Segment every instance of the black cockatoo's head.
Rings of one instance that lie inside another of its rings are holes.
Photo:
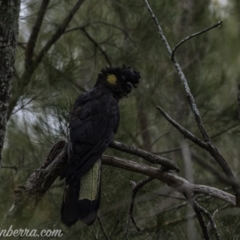
[[[120,99],[121,98],[128,95],[132,90],[133,87],[136,88],[140,78],[140,74],[129,67],[126,67],[124,64],[122,68],[116,67],[117,68],[111,67],[107,67],[101,70],[101,73],[100,73],[97,81],[95,87],[101,84],[110,89],[116,97]]]

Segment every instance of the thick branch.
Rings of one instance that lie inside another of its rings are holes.
[[[151,163],[155,164],[159,164],[168,170],[176,170],[178,173],[180,170],[176,164],[173,161],[166,158],[161,157],[157,156],[156,155],[140,149],[132,146],[130,146],[121,142],[116,141],[112,141],[109,146],[111,148],[113,148],[121,151],[124,152],[132,154],[142,158]]]
[[[179,192],[184,193],[189,193],[191,192],[195,195],[200,194],[205,194],[217,198],[235,205],[235,197],[231,194],[216,188],[208,186],[202,185],[193,184],[189,182],[185,179],[180,177],[173,173],[163,171],[160,169],[143,164],[140,164],[135,162],[114,157],[103,155],[102,160],[103,164],[124,169],[129,171],[138,173],[146,175],[159,180],[167,184]]]
[[[14,191],[14,201],[12,206],[5,216],[3,220],[0,228],[4,228],[6,224],[10,223],[11,218],[16,218],[16,214],[22,209],[27,208],[25,207],[30,206],[33,210],[37,204],[42,198],[49,189],[52,184],[59,175],[64,167],[67,165],[67,155],[63,149],[65,145],[65,141],[60,141],[55,144],[49,153],[46,159],[41,167],[33,172],[27,180],[24,186],[18,186]]]
[[[157,108],[166,119],[181,133],[187,138],[199,146],[208,151],[220,166],[227,177],[232,184],[231,185],[236,195],[236,202],[239,207],[240,205],[240,189],[239,184],[235,184],[237,183],[237,181],[233,173],[225,160],[219,152],[217,148],[209,142],[207,143],[199,139],[194,135],[174,120],[162,109],[162,108],[158,107]]]
[[[54,145],[48,156],[46,160],[40,168],[34,171],[32,175],[28,178],[24,186],[18,187],[14,192],[14,202],[11,208],[5,216],[2,224],[2,228],[6,221],[6,220],[14,216],[17,211],[22,208],[23,209],[27,206],[31,206],[34,208],[44,195],[49,189],[52,184],[59,175],[64,167],[67,165],[67,155],[63,149],[65,145],[65,141],[61,141]],[[103,164],[127,170],[133,172],[139,173],[161,181],[167,184],[179,192],[184,193],[190,193],[194,195],[199,194],[204,194],[220,199],[233,205],[235,204],[235,197],[232,195],[226,192],[216,188],[208,186],[193,184],[189,182],[185,179],[180,177],[173,173],[167,172],[157,168],[127,160],[109,156],[103,156],[102,159]]]

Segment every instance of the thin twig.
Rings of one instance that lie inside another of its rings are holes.
[[[39,10],[35,24],[33,27],[32,31],[27,43],[25,55],[26,56],[25,61],[25,69],[27,70],[31,67],[32,63],[33,56],[34,54],[34,50],[37,40],[40,30],[43,20],[45,14],[47,10],[48,5],[50,1],[51,0],[43,0]]]
[[[191,140],[196,143],[200,146],[200,145],[205,146],[203,145],[207,144],[207,148],[206,148],[208,151],[221,167],[225,174],[232,179],[236,178],[235,177],[232,171],[225,160],[221,155],[216,147],[211,143],[210,138],[203,124],[203,122],[193,96],[189,87],[188,82],[179,64],[175,58],[176,57],[173,57],[172,62],[174,65],[182,83],[184,87],[188,102],[194,115],[197,125],[205,143],[204,143],[191,134],[189,134],[183,129],[182,133],[187,133],[188,136],[191,137]],[[148,0],[142,0],[144,1],[151,16],[157,28],[159,34],[171,58],[172,52],[169,44],[156,17],[155,16],[148,2]],[[232,185],[232,187],[235,193],[236,197],[236,205],[240,207],[240,188],[236,187],[236,185]],[[182,127],[178,124],[174,123],[175,127]],[[180,132],[180,128],[178,128],[179,130]]]
[[[186,42],[191,39],[204,33],[208,31],[221,25],[222,23],[222,21],[219,21],[219,22],[210,27],[206,28],[203,30],[193,34],[187,37],[182,40],[176,45],[172,51],[171,58],[172,61],[174,58],[175,53],[178,48]]]
[[[231,185],[235,184],[237,188],[240,184],[234,179],[229,178],[224,175],[215,168],[209,163],[205,160],[198,156],[197,155],[196,153],[192,151],[191,153],[193,158],[194,159],[203,167],[208,171],[209,171],[218,178],[221,182],[226,183]]]
[[[152,178],[150,177],[146,177],[146,178],[140,181],[136,184],[134,183],[133,189],[132,190],[132,194],[130,206],[129,208],[127,220],[124,232],[126,239],[128,239],[128,231],[130,220],[131,220],[137,231],[140,232],[141,230],[137,225],[135,220],[133,216],[133,212],[135,201],[136,196],[138,192],[144,185],[152,180]]]
[[[202,230],[204,238],[204,240],[210,240],[210,237],[208,231],[207,226],[201,213],[202,212],[199,204],[193,199],[188,199],[190,204],[192,207],[195,213],[198,220],[200,226]]]
[[[97,219],[98,221],[101,229],[106,240],[110,240],[110,239],[107,235],[102,223],[100,216],[98,214]]]
[[[83,29],[81,29],[89,40],[98,48],[103,55],[107,63],[111,66],[112,64],[107,54],[102,48],[89,34],[84,27]]]
[[[166,119],[168,121],[181,133],[187,138],[189,139],[196,144],[201,147],[205,149],[209,148],[208,147],[207,143],[206,143],[198,138],[192,133],[186,129],[178,123],[167,114],[162,108],[158,106],[157,108],[160,112]]]
[[[52,46],[55,42],[57,42],[60,37],[64,34],[65,30],[69,23],[84,1],[85,0],[78,0],[74,7],[72,9],[53,35],[42,49],[39,54],[36,58],[36,64],[38,65],[41,61],[45,54]]]
[[[209,220],[210,224],[211,224],[212,230],[215,236],[216,240],[221,240],[220,234],[218,233],[216,224],[212,216],[211,215],[206,209],[199,205],[200,206],[198,206],[202,213],[203,212]]]
[[[78,0],[74,7],[71,10],[62,23],[57,29],[50,39],[49,39],[45,45],[39,53],[35,58],[35,59],[32,63],[30,68],[26,69],[22,75],[21,80],[21,86],[18,86],[18,89],[16,90],[18,93],[17,95],[13,95],[10,102],[8,110],[8,121],[12,113],[15,106],[16,106],[20,96],[22,96],[25,89],[28,85],[33,74],[35,70],[41,62],[44,56],[49,50],[61,37],[64,33],[69,23],[72,19],[84,1],[85,0]]]

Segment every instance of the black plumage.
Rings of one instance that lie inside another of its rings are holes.
[[[68,147],[69,165],[61,172],[61,179],[65,178],[66,184],[61,211],[61,218],[63,223],[69,226],[75,223],[79,219],[89,225],[94,223],[100,203],[101,171],[101,156],[113,138],[114,134],[117,132],[120,116],[118,104],[119,99],[126,96],[131,92],[133,87],[136,87],[139,81],[140,74],[129,67],[124,66],[121,68],[106,68],[102,70],[93,89],[80,95],[74,104],[69,126],[69,136]]]

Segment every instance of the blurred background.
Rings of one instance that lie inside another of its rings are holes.
[[[180,176],[190,179],[194,183],[209,185],[231,192],[231,188],[218,181],[208,170],[203,168],[193,161],[187,164],[183,156],[183,150],[187,145],[205,160],[216,165],[209,154],[187,140],[163,118],[156,108],[159,104],[173,119],[201,138],[193,115],[189,107],[183,88],[143,1],[113,0],[86,0],[75,15],[62,36],[50,49],[36,68],[26,62],[26,45],[37,17],[42,0],[22,0],[21,4],[19,37],[15,63],[16,73],[14,79],[10,107],[8,127],[3,155],[2,171],[0,182],[0,220],[11,206],[13,189],[23,184],[31,173],[42,164],[53,144],[60,140],[66,140],[67,129],[71,107],[77,96],[83,92],[92,88],[101,69],[108,65],[119,66],[126,64],[142,74],[141,81],[137,89],[127,98],[120,102],[121,116],[120,126],[115,139],[173,160],[181,169]],[[240,0],[201,0],[163,1],[151,0],[150,4],[155,13],[172,48],[182,39],[222,20],[222,26],[190,40],[178,49],[175,55],[185,73],[206,127],[213,142],[218,148],[236,175],[240,173],[240,164],[238,158],[240,152],[239,139],[240,134],[237,99],[238,85],[240,78]],[[153,180],[141,189],[137,196],[133,215],[142,232],[137,232],[131,222],[129,226],[129,239],[200,239],[201,231],[192,211],[187,206],[185,199],[166,185],[157,180]],[[130,181],[138,182],[146,176],[107,166],[103,166],[102,191],[100,212],[102,224],[109,239],[125,239],[124,232],[132,192]],[[33,213],[29,214],[26,209],[14,222],[14,227],[24,227],[40,229],[62,229],[64,233],[63,239],[106,239],[98,222],[89,228],[80,222],[69,229],[60,222],[60,212],[64,183],[58,179],[51,187]],[[198,196],[198,202],[213,214],[215,210],[220,209],[214,216],[222,239],[240,239],[240,210],[229,208],[224,202],[205,196]],[[51,0],[48,6],[35,47],[35,54],[38,54],[64,20],[77,1],[70,1]],[[143,159],[108,148],[107,154],[146,163]],[[52,237],[46,239],[60,239]]]

